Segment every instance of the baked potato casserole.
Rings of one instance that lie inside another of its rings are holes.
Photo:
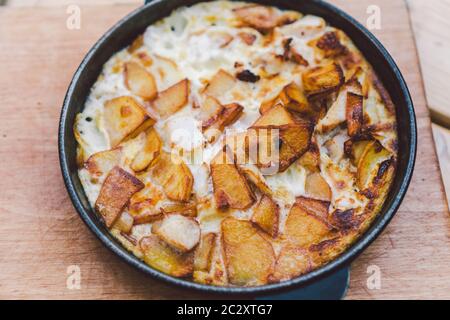
[[[187,278],[199,283],[224,286],[254,286],[283,281],[302,275],[329,262],[348,248],[369,226],[380,210],[388,192],[395,173],[397,155],[397,138],[395,108],[387,92],[370,65],[344,32],[329,25],[320,17],[243,2],[215,1],[177,9],[169,16],[151,25],[127,47],[113,55],[105,64],[74,124],[74,131],[77,142],[78,174],[90,203],[111,233],[122,245],[150,266],[172,276]]]

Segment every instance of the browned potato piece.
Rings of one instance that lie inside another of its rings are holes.
[[[322,36],[316,41],[315,45],[321,52],[325,58],[334,57],[346,53],[346,47],[341,44],[338,33],[335,31],[331,31],[326,33]]]
[[[278,126],[287,124],[291,124],[295,123],[294,119],[290,113],[279,103],[268,110],[263,114],[256,121],[251,127],[257,127]]]
[[[278,17],[276,13],[272,8],[264,6],[258,5],[249,5],[239,8],[233,10],[238,18],[243,22],[245,26],[251,27],[259,31],[264,34],[269,33],[273,28],[277,26],[278,22]]]
[[[121,160],[122,156],[122,147],[120,146],[110,150],[102,151],[94,154],[89,157],[85,162],[84,166],[88,171],[91,176],[96,179],[100,178],[100,177],[109,173],[113,167],[119,164]]]
[[[276,237],[278,232],[279,214],[279,206],[275,203],[273,199],[266,195],[263,195],[258,203],[254,209],[251,221],[261,228],[263,230],[274,238]]]
[[[329,220],[328,219],[328,212],[330,204],[330,201],[322,200],[315,199],[301,196],[296,197],[296,204],[300,206],[304,209],[318,217],[323,219],[325,221]]]
[[[275,98],[271,100],[262,103],[259,109],[260,113],[263,114],[272,108],[275,104],[281,104],[291,111],[302,113],[310,115],[317,113],[311,106],[300,88],[296,83],[292,82],[283,88],[280,94]]]
[[[107,227],[110,228],[114,223],[133,194],[142,189],[144,185],[141,181],[131,174],[116,165],[109,173],[103,184],[95,204],[95,209],[103,218]]]
[[[246,179],[252,183],[255,187],[259,189],[259,191],[267,195],[271,195],[272,193],[264,178],[261,173],[257,167],[251,167],[248,165],[246,166],[241,166],[240,168],[241,172],[245,175]]]
[[[208,233],[203,235],[202,235],[200,243],[195,252],[194,263],[194,270],[203,271],[209,271],[211,267],[212,253],[213,255],[214,248],[216,241],[216,233]]]
[[[255,198],[246,180],[237,168],[232,155],[225,151],[220,151],[216,156],[211,163],[211,175],[213,183],[214,193],[216,204],[219,209],[225,209],[229,207],[231,208],[244,210],[251,206],[254,202]]]
[[[286,12],[282,14],[278,14],[273,8],[255,4],[250,4],[233,10],[238,18],[240,19],[244,26],[252,27],[257,30],[263,34],[269,33],[273,28],[294,22],[296,20],[300,17],[298,13],[294,12]]]
[[[293,82],[286,86],[282,92],[286,97],[284,100],[286,100],[289,102],[285,103],[285,107],[293,111],[303,113],[313,113],[315,112],[311,107],[308,101],[303,92],[298,85]]]
[[[346,102],[346,111],[347,131],[349,136],[352,137],[360,135],[362,130],[363,122],[363,96],[349,92],[348,91]]]
[[[169,199],[177,201],[188,201],[191,196],[193,184],[193,177],[189,169],[181,158],[172,153],[161,152],[159,156],[155,159],[155,163],[152,168],[152,176],[158,184],[160,184],[163,188],[165,193]]]
[[[171,115],[175,113],[185,106],[188,101],[189,91],[189,83],[188,79],[184,79],[165,90],[159,93],[156,99],[152,102],[152,106],[155,111],[159,114],[161,118],[166,118]]]
[[[287,144],[294,152],[300,156],[308,150],[310,145],[313,128],[311,124],[306,122],[301,122],[303,123],[299,123],[284,125],[280,126],[280,138],[282,142]]]
[[[377,175],[379,166],[384,160],[388,160],[391,156],[389,152],[384,148],[376,141],[373,141],[367,144],[358,164],[357,171],[357,184],[359,189],[362,190],[366,189],[375,178]]]
[[[282,247],[282,248],[277,258],[273,274],[269,277],[271,282],[277,282],[285,280],[288,280],[306,273],[310,271],[312,267],[312,263],[307,251],[299,247],[287,244]]]
[[[124,66],[124,79],[126,87],[133,93],[141,97],[145,100],[151,100],[155,98],[157,94],[157,89],[156,82],[153,76],[144,68],[136,62],[127,62]]]
[[[315,143],[311,143],[309,149],[299,158],[298,163],[299,164],[304,167],[313,172],[316,172],[320,170],[320,156],[318,148],[316,144]]]
[[[162,145],[162,143],[156,131],[152,127],[146,131],[146,141],[144,146],[142,150],[140,150],[134,159],[130,167],[136,172],[146,169],[157,156],[158,155]]]
[[[320,242],[330,235],[331,231],[331,227],[327,223],[317,216],[307,210],[301,205],[299,203],[295,203],[291,209],[286,221],[284,233],[286,237],[295,244],[305,248],[313,244]]]
[[[357,167],[361,157],[367,145],[373,141],[369,140],[363,140],[357,141],[347,140],[344,144],[344,151],[346,155],[350,158],[353,164]]]
[[[267,283],[269,275],[273,272],[275,257],[272,246],[249,221],[239,220],[230,217],[223,220],[221,224],[222,236],[222,242],[224,253],[224,258],[227,269],[229,281],[231,284],[243,286],[246,285],[259,285]]]
[[[149,117],[148,119],[144,121],[141,125],[126,137],[123,141],[124,142],[128,141],[135,138],[143,132],[147,131],[154,125],[156,121],[152,118]]]
[[[318,171],[310,174],[306,177],[305,190],[306,194],[316,199],[328,201],[331,201],[331,197],[332,195],[331,190],[328,184]]]
[[[308,97],[312,97],[320,95],[327,94],[338,89],[344,82],[344,77],[343,72],[341,68],[337,63],[331,63],[326,65],[313,68],[306,71],[302,74],[303,86],[305,92]]]
[[[129,53],[133,53],[137,50],[142,47],[144,40],[143,36],[142,34],[135,38],[135,39],[127,49],[127,50]]]
[[[191,202],[183,202],[167,205],[161,208],[161,211],[165,213],[166,214],[173,213],[177,213],[190,217],[196,217],[197,215],[197,207],[195,202],[193,201],[189,201]]]
[[[149,118],[143,106],[142,106],[133,98],[129,96],[123,96],[114,98],[105,102],[103,115],[105,127],[110,141],[111,147],[115,147],[117,145],[128,135],[133,132]]]
[[[243,110],[242,106],[236,103],[232,103],[222,107],[219,112],[205,122],[204,122],[202,126],[203,132],[209,142],[213,142],[217,139],[217,135],[219,132],[223,132],[226,126],[233,124],[241,115]]]
[[[205,94],[216,98],[220,96],[233,88],[236,82],[236,80],[233,75],[230,74],[222,69],[220,69],[214,76],[204,89]]]
[[[155,235],[151,235],[143,238],[139,241],[139,245],[143,253],[144,260],[147,264],[156,269],[175,277],[185,277],[193,273],[193,253],[191,252],[182,254],[176,251],[161,239]]]
[[[181,252],[187,252],[192,250],[200,241],[200,228],[198,223],[195,219],[179,214],[166,214],[162,220],[152,225],[152,233],[155,234],[171,246]]]
[[[150,223],[152,223],[156,221],[162,219],[163,215],[160,211],[154,210],[146,210],[141,213],[138,214],[133,217],[134,222],[132,223],[135,225]]]

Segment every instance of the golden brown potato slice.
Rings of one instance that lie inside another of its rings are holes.
[[[102,151],[94,154],[89,157],[85,162],[84,166],[88,171],[91,177],[97,179],[109,173],[113,167],[119,164],[122,158],[122,147],[119,146],[110,150]]]
[[[315,45],[320,51],[322,55],[326,58],[335,57],[345,53],[347,50],[345,46],[341,44],[338,32],[334,31],[330,31],[321,36],[316,42],[315,40]]]
[[[134,216],[133,217],[133,224],[136,225],[143,224],[152,223],[163,218],[163,214],[158,210],[152,209],[154,210],[149,209],[142,212]]]
[[[242,22],[244,26],[248,26],[253,28],[264,34],[269,33],[273,28],[277,26],[278,22],[278,16],[273,8],[268,7],[259,5],[248,5],[243,7],[239,8],[233,10],[236,15]]]
[[[152,225],[152,233],[155,234],[171,246],[181,252],[187,252],[192,250],[200,242],[200,228],[198,223],[195,219],[179,214],[166,214],[163,219]]]
[[[349,92],[347,94],[346,106],[346,110],[347,132],[350,137],[358,136],[361,134],[363,123],[363,96]]]
[[[169,199],[177,201],[188,201],[191,196],[194,179],[189,169],[181,158],[173,153],[171,154],[162,151],[159,156],[155,159],[155,163],[152,167],[152,176],[158,184],[162,186],[165,193]]]
[[[273,272],[275,257],[272,246],[249,221],[239,220],[230,217],[223,220],[221,224],[222,238],[222,242],[224,253],[224,258],[228,274],[229,281],[231,284],[243,286],[247,285],[259,285],[267,283],[269,275]]]
[[[216,156],[211,163],[211,175],[213,183],[215,201],[218,208],[223,209],[229,208],[245,210],[253,204],[255,200],[255,198],[246,180],[237,168],[232,155],[228,152],[221,150]]]
[[[146,131],[154,125],[156,121],[152,118],[150,117],[144,121],[141,125],[126,137],[123,141],[124,142],[131,140],[135,138],[141,134],[141,133]]]
[[[300,196],[299,195],[296,199],[296,204],[300,206],[304,209],[318,217],[323,219],[325,221],[329,220],[328,219],[328,212],[330,204],[330,201],[325,200],[321,200]]]
[[[204,134],[207,139],[210,143],[214,142],[217,138],[218,134],[224,131],[225,127],[232,124],[242,115],[243,107],[236,103],[232,103],[222,107],[217,114],[203,123],[202,128]]]
[[[264,177],[261,173],[257,167],[251,164],[245,164],[247,165],[242,165],[240,166],[240,170],[244,175],[248,181],[249,181],[264,194],[271,196],[272,192],[266,182]]]
[[[207,95],[217,98],[233,88],[236,82],[235,77],[222,69],[220,69],[213,77],[209,83],[208,83],[203,92]]]
[[[315,143],[311,143],[309,149],[299,158],[298,163],[299,164],[307,169],[312,172],[316,172],[320,170],[320,155],[319,150],[316,144]]]
[[[344,151],[346,155],[350,158],[353,164],[357,167],[363,153],[364,152],[367,145],[373,141],[371,140],[362,140],[358,141],[348,140],[344,143]]]
[[[327,238],[331,232],[330,226],[323,220],[307,210],[303,208],[304,207],[296,202],[291,209],[286,220],[284,233],[286,237],[296,245],[306,248],[311,245],[319,242]]]
[[[277,258],[273,274],[270,277],[270,282],[278,282],[291,279],[297,277],[310,271],[312,267],[312,263],[307,250],[300,248],[300,247],[288,244],[285,244],[282,248]]]
[[[194,270],[199,271],[209,271],[211,267],[211,262],[214,249],[216,243],[216,239],[217,235],[214,233],[208,233],[203,235],[202,235],[200,243],[195,252],[194,263]]]
[[[109,173],[103,184],[95,204],[95,209],[103,218],[107,227],[110,228],[114,223],[121,213],[133,194],[142,189],[144,185],[141,181],[131,174],[117,166],[115,166]]]
[[[316,199],[328,201],[331,201],[331,197],[332,195],[331,190],[328,184],[318,171],[310,174],[306,177],[305,186],[305,190],[306,194]]]
[[[185,277],[193,273],[193,253],[189,252],[183,254],[176,251],[161,239],[155,235],[151,235],[140,239],[139,245],[143,253],[144,260],[147,264],[156,269],[175,277]]]
[[[135,172],[141,171],[147,168],[151,163],[155,159],[159,153],[162,146],[162,143],[160,138],[156,131],[152,127],[146,131],[146,140],[143,149],[140,150],[132,162],[131,167]]]
[[[127,50],[129,53],[133,53],[139,49],[140,48],[141,48],[144,42],[144,39],[142,34],[135,38],[135,39],[127,49]]]
[[[360,190],[364,190],[369,187],[370,183],[374,180],[377,175],[379,166],[383,161],[388,160],[391,156],[389,152],[384,148],[377,141],[373,141],[367,144],[358,164],[357,171],[357,185]]]
[[[285,12],[282,14],[278,14],[273,8],[255,4],[250,4],[233,10],[238,18],[242,22],[243,26],[251,27],[257,30],[263,34],[267,34],[271,32],[276,26],[280,26],[291,23],[298,19],[300,16],[298,13],[290,11],[291,12]]]
[[[294,119],[290,113],[281,104],[277,104],[268,110],[258,118],[252,127],[258,127],[277,126],[295,123]]]
[[[306,71],[302,74],[303,86],[305,92],[308,97],[314,97],[320,95],[327,94],[338,89],[344,82],[344,78],[342,69],[339,65],[335,63],[331,63],[324,66],[315,67]]]
[[[287,98],[283,100],[289,100],[285,105],[290,110],[301,113],[315,113],[314,108],[313,110],[308,101],[300,87],[293,82],[286,86],[282,92]]]
[[[279,207],[272,198],[266,195],[263,195],[257,205],[255,206],[251,220],[254,223],[258,226],[263,230],[274,238],[278,235],[279,213]]]
[[[197,215],[197,206],[195,202],[196,201],[191,201],[187,202],[183,202],[175,203],[163,206],[160,210],[166,214],[174,213],[178,213],[189,217],[196,217]]]
[[[166,118],[171,115],[178,111],[187,104],[189,95],[189,79],[184,79],[165,90],[159,93],[156,99],[152,102],[152,106],[155,111],[159,114],[161,118]]]
[[[139,96],[146,100],[151,100],[155,98],[157,94],[157,87],[156,82],[153,76],[144,68],[136,62],[127,62],[124,66],[124,79],[126,87],[134,94]]]
[[[284,125],[280,126],[280,138],[282,142],[288,144],[294,152],[300,156],[308,150],[310,145],[313,127],[310,123],[306,122],[298,123]]]
[[[143,106],[142,106],[133,98],[129,96],[122,96],[120,97],[114,98],[105,102],[103,115],[105,127],[109,138],[111,147],[114,147],[120,143],[124,138],[135,130],[146,121],[149,117]]]

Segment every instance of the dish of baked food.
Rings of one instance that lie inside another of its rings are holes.
[[[282,281],[304,274],[329,262],[340,254],[366,230],[381,208],[395,173],[397,150],[395,108],[387,92],[366,60],[343,32],[332,27],[319,17],[241,2],[215,1],[177,9],[171,15],[152,25],[126,48],[114,54],[105,65],[74,125],[75,136],[78,142],[79,176],[90,203],[111,233],[125,247],[152,267],[175,277],[189,278],[196,282],[214,285],[253,286]]]

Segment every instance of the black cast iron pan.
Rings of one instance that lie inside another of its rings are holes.
[[[155,0],[137,9],[119,21],[93,46],[81,63],[73,78],[67,92],[61,114],[59,130],[59,152],[61,169],[67,190],[76,210],[92,232],[101,240],[103,244],[128,263],[154,278],[162,280],[173,285],[211,293],[230,294],[241,294],[259,296],[270,293],[293,290],[316,284],[347,267],[383,230],[395,214],[406,192],[412,175],[415,159],[417,138],[415,116],[412,101],[406,84],[395,62],[379,41],[365,28],[349,15],[324,1],[306,0],[301,1],[283,0],[257,0],[253,2],[294,10],[323,17],[329,23],[347,33],[372,65],[391,96],[396,108],[399,138],[399,152],[397,172],[391,190],[379,215],[368,230],[343,254],[328,264],[307,274],[284,282],[255,287],[221,287],[204,285],[166,275],[150,267],[123,248],[109,233],[107,229],[94,212],[89,204],[77,174],[76,155],[76,142],[73,132],[73,126],[76,114],[81,111],[91,88],[101,71],[103,65],[113,54],[131,43],[131,41],[145,30],[147,26],[168,15],[178,7],[203,2],[198,0]]]

